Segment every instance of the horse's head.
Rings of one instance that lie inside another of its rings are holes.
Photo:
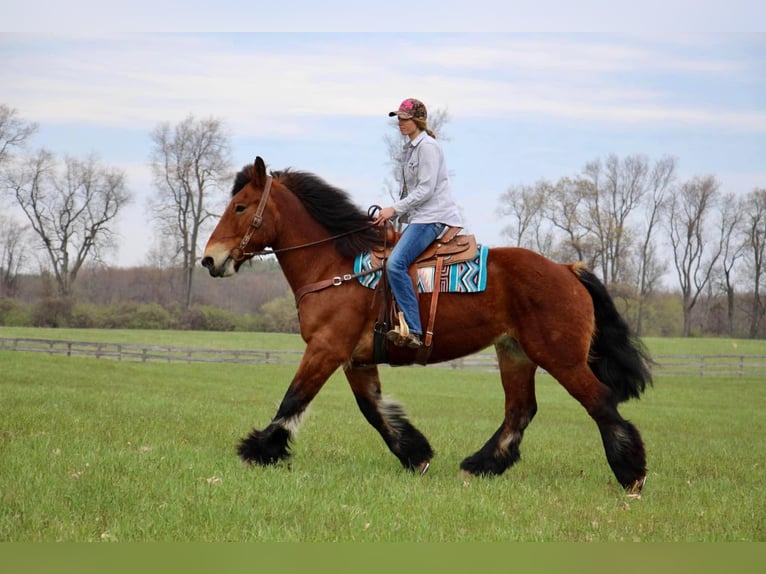
[[[201,263],[213,277],[225,277],[235,274],[241,264],[272,243],[275,237],[275,218],[268,208],[272,179],[266,172],[266,166],[261,157],[257,157],[252,167],[244,170],[237,175],[232,192],[232,198],[207,243]]]

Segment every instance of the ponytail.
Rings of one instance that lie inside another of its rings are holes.
[[[419,118],[412,118],[415,124],[419,130],[424,131],[431,137],[435,139],[437,137],[435,133],[427,127],[427,123],[425,119]]]

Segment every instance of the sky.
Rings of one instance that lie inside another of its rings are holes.
[[[640,154],[652,161],[667,155],[676,156],[680,179],[713,173],[724,191],[744,194],[766,184],[766,34],[751,28],[763,24],[766,10],[757,3],[733,0],[723,9],[715,3],[646,0],[640,13],[617,2],[510,2],[470,4],[424,0],[416,5],[441,32],[423,30],[412,3],[390,2],[367,17],[344,8],[344,2],[287,2],[275,7],[256,1],[236,10],[205,13],[206,2],[169,0],[159,3],[47,2],[4,0],[0,13],[0,101],[40,127],[30,146],[80,158],[95,153],[104,164],[125,170],[134,199],[118,221],[119,247],[112,263],[121,266],[145,265],[153,240],[146,202],[154,193],[148,165],[151,131],[162,122],[177,123],[189,116],[222,119],[231,137],[234,167],[239,168],[261,155],[270,169],[292,168],[309,171],[346,190],[361,208],[390,202],[383,182],[390,177],[385,135],[395,133],[388,115],[406,97],[419,98],[431,110],[445,110],[450,118],[442,135],[454,195],[463,208],[468,230],[489,245],[505,244],[502,228],[509,223],[498,216],[499,198],[509,187],[576,175],[592,160]],[[658,18],[658,10],[687,24],[677,27],[673,18]]]

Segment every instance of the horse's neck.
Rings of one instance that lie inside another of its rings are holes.
[[[273,246],[284,274],[293,292],[306,285],[341,273],[343,264],[344,260],[334,247],[326,230],[313,219],[305,210],[302,205],[297,205],[286,217],[283,213],[281,228],[277,233],[278,239]],[[294,203],[301,204],[296,198]]]
[[[285,277],[294,293],[302,287],[350,271],[342,269],[344,260],[334,248],[330,242],[283,253],[278,253],[277,257]]]

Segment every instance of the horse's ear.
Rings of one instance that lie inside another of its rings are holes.
[[[256,188],[261,188],[265,186],[266,178],[267,177],[266,170],[266,166],[264,160],[259,156],[257,156],[254,162],[253,178],[252,182]]]

